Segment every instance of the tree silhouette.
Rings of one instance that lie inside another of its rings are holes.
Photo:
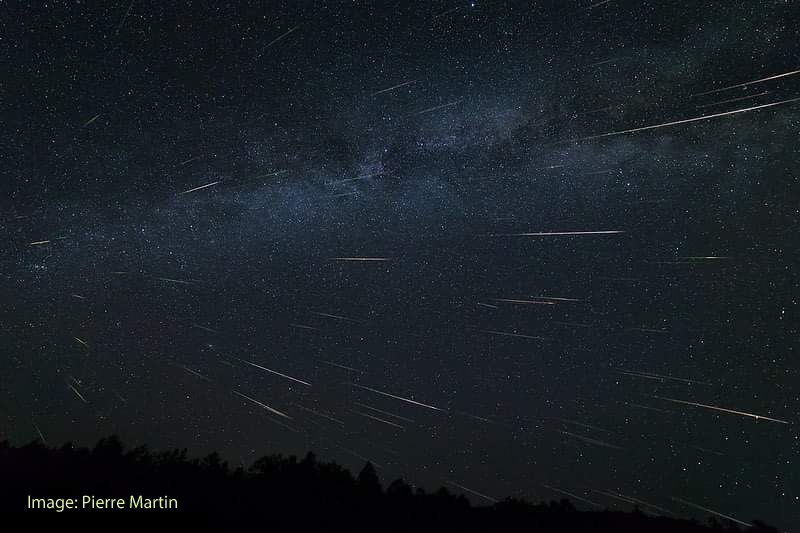
[[[174,513],[202,516],[202,525],[224,530],[247,527],[254,519],[268,520],[270,530],[417,531],[421,530],[530,532],[705,533],[713,531],[741,531],[737,525],[729,521],[724,525],[713,519],[708,525],[665,517],[655,517],[641,512],[577,511],[569,499],[534,505],[519,499],[508,498],[490,506],[473,507],[463,495],[455,495],[445,488],[429,493],[419,487],[413,488],[401,479],[394,480],[384,492],[376,468],[368,461],[356,477],[337,463],[321,462],[310,452],[300,461],[294,456],[272,455],[261,457],[249,468],[232,469],[216,452],[199,459],[189,459],[187,449],[152,452],[144,445],[126,452],[116,435],[100,440],[92,450],[74,447],[71,443],[52,449],[35,442],[15,448],[6,441],[0,443],[0,512],[25,512],[28,494],[35,498],[78,498],[88,494],[103,498],[125,498],[140,494],[150,497],[167,495],[180,503]],[[776,529],[754,520],[748,533],[777,533]]]

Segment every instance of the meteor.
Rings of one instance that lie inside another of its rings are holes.
[[[410,423],[414,423],[414,420],[398,415],[364,404],[357,402],[353,402],[358,406],[396,418]]]
[[[800,100],[800,96],[795,98],[735,110],[674,121],[653,125],[602,134],[575,139],[569,142],[577,142],[622,135],[672,126],[690,123],[717,118],[734,115],[747,112],[756,111],[776,106],[795,102]]]
[[[233,392],[238,395],[261,407],[270,412],[277,415],[292,421],[292,418],[285,414],[277,410],[272,408],[265,404],[246,395],[234,390]]]
[[[635,377],[652,378],[663,380],[671,380],[693,384],[710,385],[710,383],[685,378],[681,378],[649,372],[621,369],[618,372]]]
[[[187,372],[198,377],[207,381],[210,381],[210,379],[204,375],[200,373],[185,366],[180,365],[182,366],[180,367]]]
[[[101,115],[102,114],[97,114],[86,122],[87,123],[84,123],[82,127],[85,127],[89,125],[99,118]]]
[[[735,88],[744,87],[750,85],[781,78],[794,75],[800,73],[800,69],[783,73],[752,81],[742,83],[722,88],[699,93],[694,94],[689,97],[700,96],[724,91]]]
[[[200,155],[193,157],[182,162],[175,166],[183,166],[193,161],[200,159],[202,156],[203,155]]]
[[[196,187],[182,192],[181,195],[186,194],[217,185],[217,184],[221,183],[221,180],[219,180],[208,184]]]
[[[339,261],[362,262],[381,262],[390,261],[390,258],[376,257],[336,257],[331,260]]]
[[[299,26],[295,26],[289,30],[279,36],[260,49],[258,53],[262,52],[266,49],[280,41],[289,35],[296,30]]]
[[[363,175],[352,178],[345,179],[327,182],[327,185],[335,185],[348,182],[362,180],[378,176],[385,174],[382,170],[381,172],[377,172]]]
[[[625,231],[619,230],[601,230],[599,231],[575,231],[553,232],[530,232],[516,233],[496,234],[492,234],[489,236],[573,236],[596,235],[601,235],[620,234],[625,233]]]
[[[768,417],[740,411],[705,404],[670,398],[653,395],[654,398],[669,401],[675,403],[683,404],[732,414],[749,417],[759,420],[764,420],[789,425],[790,422],[783,420]]]
[[[192,323],[191,326],[208,332],[215,333],[219,333],[218,331],[211,328],[207,327],[194,323]]]
[[[72,384],[68,383],[67,384],[67,385],[78,397],[82,402],[86,404],[88,403],[87,401],[81,394]]]
[[[593,492],[631,504],[637,504],[660,511],[661,513],[671,515],[672,513],[666,509],[636,498],[619,493],[610,490],[606,491],[601,490],[589,489]]]
[[[762,96],[769,94],[769,91],[765,91],[760,93],[752,95],[741,97],[728,99],[708,104],[697,106],[698,109],[700,109],[728,103],[750,99]]]
[[[323,360],[319,360],[322,362],[328,365],[346,370],[359,373],[364,373],[364,371],[336,363],[329,361]]]
[[[461,485],[445,479],[445,483],[469,493],[484,499],[493,503],[497,503],[498,501],[497,499]]]
[[[528,300],[514,299],[494,298],[491,300],[499,302],[519,304],[532,304],[551,305],[555,305],[555,302],[549,301]]]
[[[405,427],[383,419],[358,411],[353,410],[353,412],[360,415],[376,421],[378,421],[391,426],[401,429],[405,429]]]
[[[333,417],[295,403],[294,405],[299,408],[306,411],[316,415],[334,422],[343,426],[345,425],[344,422]]]
[[[445,410],[431,405],[426,404],[413,400],[377,390],[372,388],[360,385],[353,383],[348,383],[352,386],[359,388],[378,394],[389,397],[409,403],[419,406],[438,411],[443,411]]]
[[[744,526],[748,527],[752,527],[752,524],[748,523],[742,521],[732,517],[699,505],[678,498],[672,497],[673,500],[688,506],[701,510],[720,517],[727,519]]]
[[[495,335],[506,336],[536,340],[549,340],[548,338],[514,333],[506,332],[491,330],[481,330],[482,332]]]
[[[192,285],[192,283],[188,281],[169,278],[159,277],[154,278],[161,281],[162,281],[179,284],[190,285]]]
[[[255,179],[269,177],[281,175],[289,172],[287,171],[289,170],[280,170],[282,171],[278,171],[260,175],[253,177],[249,179]]]
[[[573,493],[552,486],[546,485],[542,485],[547,489],[563,494],[582,502],[587,503],[595,507],[603,509],[603,506],[597,503],[587,499],[579,496]]]
[[[33,423],[33,424],[40,438],[45,445],[47,445],[47,442],[42,433],[38,425],[34,422]]]
[[[456,105],[462,101],[464,99],[460,99],[460,100],[455,101],[445,104],[425,109],[416,113],[417,114],[423,114],[442,109],[450,107]]]
[[[402,87],[416,83],[417,80],[413,80],[405,82],[404,82],[394,86],[380,90],[371,94],[370,96],[375,96],[384,93],[389,92]]]
[[[623,448],[606,442],[591,438],[581,435],[566,431],[561,430],[560,433],[573,437],[590,444],[619,450],[623,450]]]
[[[338,315],[320,312],[311,312],[311,314],[334,319],[347,321],[354,322],[359,322],[358,320]]]
[[[302,384],[309,387],[313,386],[309,383],[287,375],[276,371],[237,357],[233,358],[252,366],[295,382]]]
[[[29,243],[29,246],[38,246],[48,244],[52,241],[49,240],[44,240],[40,241],[36,241]]]
[[[74,339],[84,346],[84,347],[89,348],[89,346],[87,342],[75,336]]]

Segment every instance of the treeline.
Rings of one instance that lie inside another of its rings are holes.
[[[201,459],[190,459],[186,449],[154,453],[144,446],[126,451],[117,437],[101,439],[93,449],[74,447],[70,442],[59,448],[48,448],[37,442],[14,448],[6,441],[0,443],[0,512],[55,512],[27,509],[27,498],[80,498],[84,495],[128,500],[133,495],[148,498],[167,496],[178,501],[177,509],[157,511],[127,511],[131,513],[151,513],[203,517],[203,525],[222,530],[259,520],[269,531],[300,530],[397,531],[521,531],[532,532],[707,533],[712,531],[741,532],[734,522],[722,523],[712,519],[706,524],[673,518],[650,516],[636,509],[632,512],[601,511],[597,512],[577,511],[567,499],[537,505],[510,498],[489,506],[472,506],[464,496],[451,494],[445,487],[431,493],[411,486],[401,479],[393,481],[384,489],[373,466],[369,462],[356,477],[337,463],[319,462],[310,451],[303,459],[272,454],[258,460],[249,468],[232,468],[215,452]],[[757,522],[748,531],[754,533],[777,533],[776,529]],[[66,514],[122,513],[126,511],[71,510]]]

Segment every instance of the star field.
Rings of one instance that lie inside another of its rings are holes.
[[[216,450],[237,466],[268,453],[315,453],[356,470],[370,459],[386,482],[399,476],[424,487],[445,485],[481,504],[511,496],[535,501],[575,496],[578,508],[605,507],[697,518],[724,515],[746,524],[758,518],[788,531],[800,524],[800,412],[797,261],[800,75],[797,5],[790,1],[294,2],[8,2],[1,30],[0,139],[0,435],[14,442],[91,443],[114,432],[130,445],[189,448],[195,454]]]

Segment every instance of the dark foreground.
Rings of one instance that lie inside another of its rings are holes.
[[[66,445],[59,449],[49,449],[37,443],[12,448],[7,442],[0,442],[0,513],[24,512],[66,519],[101,515],[105,518],[124,517],[157,519],[163,523],[179,519],[184,526],[195,525],[221,530],[248,525],[260,525],[259,531],[309,530],[386,531],[513,531],[542,532],[699,533],[715,531],[741,531],[735,524],[709,521],[708,525],[672,518],[651,516],[640,512],[580,512],[567,500],[536,505],[509,498],[490,507],[473,507],[464,497],[451,494],[445,488],[431,494],[397,479],[384,490],[369,462],[357,477],[335,463],[319,463],[311,452],[299,462],[296,457],[268,456],[258,460],[247,470],[231,470],[215,453],[201,460],[188,460],[186,450],[153,453],[142,447],[125,452],[119,440],[113,437],[101,440],[93,450]],[[31,510],[28,506],[62,507],[66,498],[74,498],[73,509]],[[758,522],[748,532],[761,533],[778,531]],[[100,510],[101,505],[118,507]],[[84,496],[96,499],[84,502]],[[30,504],[29,497],[39,500]]]

